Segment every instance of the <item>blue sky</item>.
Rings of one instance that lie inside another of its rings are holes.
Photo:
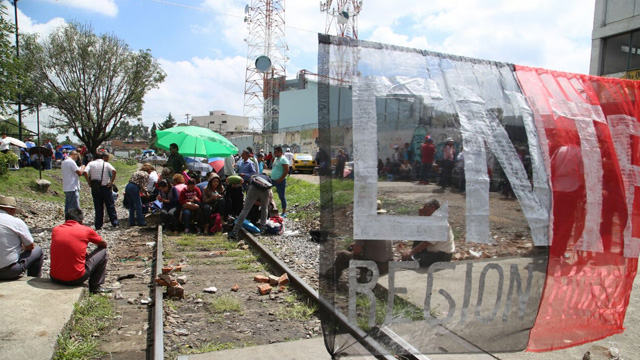
[[[251,1],[227,0],[20,0],[18,4],[20,31],[48,34],[56,27],[71,21],[91,24],[97,33],[113,33],[128,43],[133,50],[149,49],[167,74],[166,82],[146,95],[143,116],[145,124],[160,123],[170,111],[178,120],[184,121],[185,114],[206,115],[209,110],[224,110],[233,115],[242,115],[247,47],[244,39],[248,33],[243,21],[245,5]],[[486,59],[572,72],[588,73],[594,5],[595,0],[543,0],[531,1],[497,0],[431,0],[423,2],[412,0],[363,0],[363,7],[358,19],[360,39]],[[286,16],[286,40],[289,47],[287,69],[287,78],[293,78],[300,69],[317,70],[317,33],[325,31],[326,15],[320,12],[318,0],[289,0],[285,2]],[[0,0],[8,7],[9,17],[13,22],[13,6],[6,0]],[[26,124],[35,128],[35,121],[29,119]]]

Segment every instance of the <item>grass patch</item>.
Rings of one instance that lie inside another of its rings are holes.
[[[398,297],[397,296],[394,300],[392,312],[392,318],[406,318],[412,321],[419,321],[424,320],[423,310]],[[357,323],[360,328],[365,331],[369,331],[369,311],[371,305],[370,300],[367,296],[360,294],[359,293],[356,299],[357,319]],[[386,300],[377,297],[376,301],[375,322],[376,325],[380,325],[384,323],[386,316],[388,302]]]
[[[44,170],[41,172],[43,180],[47,180],[51,182],[51,186],[46,194],[35,191],[35,181],[40,178],[39,171],[31,167],[27,167],[14,171],[10,171],[4,176],[0,177],[0,181],[3,185],[3,194],[24,198],[48,201],[64,205],[65,197],[62,186],[62,174],[60,168],[54,168],[50,170]],[[116,169],[117,174],[116,179],[116,185],[123,190],[128,181],[130,176],[137,168],[138,164],[129,165],[123,160],[115,160],[110,162]],[[89,193],[89,187],[84,179],[85,178],[81,178],[82,193]]]
[[[319,198],[320,200],[319,186],[305,181],[289,177],[287,180],[287,185],[285,193],[288,207],[287,211],[290,218],[302,220],[315,219],[319,218]],[[275,187],[273,190],[275,204],[280,207],[281,203]],[[293,209],[295,204],[295,212],[291,212]],[[312,206],[314,204],[317,206]]]
[[[281,320],[291,320],[306,321],[310,320],[317,311],[317,307],[315,304],[311,303],[305,299],[298,298],[295,294],[288,294],[284,299],[287,305],[283,307],[276,313],[277,318]]]
[[[233,349],[237,346],[233,343],[229,342],[225,343],[209,342],[200,343],[193,346],[193,348],[183,353],[184,354],[197,354],[218,351],[230,349]]]
[[[98,295],[89,295],[74,306],[74,311],[71,321],[63,333],[58,339],[57,346],[53,359],[57,360],[76,359],[87,359],[100,357],[105,354],[98,349],[98,341],[94,338],[94,334],[103,334],[111,325],[113,321],[115,313],[113,305],[108,298]]]
[[[242,304],[240,300],[231,295],[227,294],[220,295],[222,296],[214,298],[210,301],[208,305],[208,309],[213,315],[209,320],[214,323],[218,321],[226,313],[238,313],[242,314]]]

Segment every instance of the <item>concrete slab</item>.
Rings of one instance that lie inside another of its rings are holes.
[[[242,348],[226,350],[201,354],[187,355],[179,356],[177,360],[198,360],[221,359],[265,360],[297,360],[301,359],[310,360],[327,360],[331,358],[325,347],[323,337],[317,337],[311,339]],[[372,356],[360,345],[354,341],[347,341],[346,343],[351,343],[353,348],[349,349],[351,353],[356,352],[364,355],[359,355],[344,357],[340,359],[365,360],[375,360],[376,358]],[[345,339],[340,342],[345,343]]]
[[[48,279],[25,277],[15,281],[0,282],[0,318],[2,322],[0,329],[0,358],[10,359],[48,360],[52,357],[58,336],[71,317],[75,303],[79,300],[82,293],[82,287],[71,287],[54,284]]]
[[[542,257],[532,258],[514,257],[506,258],[440,263],[434,266],[447,266],[451,268],[435,270],[430,279],[427,269],[396,271],[393,286],[397,289],[406,289],[406,293],[396,290],[395,294],[422,311],[433,321],[420,321],[390,324],[387,326],[399,336],[407,341],[422,353],[465,353],[477,347],[470,344],[482,344],[483,349],[490,352],[503,351],[512,351],[526,347],[528,339],[528,330],[533,326],[543,286],[546,267],[546,259]],[[377,283],[385,289],[389,287],[389,274],[381,277]]]

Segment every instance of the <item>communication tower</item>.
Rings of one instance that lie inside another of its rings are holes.
[[[271,134],[278,131],[279,113],[279,93],[284,87],[286,75],[287,47],[285,40],[285,13],[284,0],[252,0],[250,4],[245,6],[245,14],[244,21],[247,25],[248,34],[245,40],[247,44],[247,56],[244,99],[244,116],[249,118],[249,128],[261,128],[264,134]]]
[[[325,33],[358,40],[358,30],[357,19],[363,5],[362,0],[320,0],[320,11],[327,13],[326,21]],[[358,52],[349,47],[342,46],[337,49],[336,53],[331,55],[331,72],[330,77],[333,82],[338,82],[338,84],[348,85],[352,76],[356,75],[354,70],[357,68],[358,56]]]

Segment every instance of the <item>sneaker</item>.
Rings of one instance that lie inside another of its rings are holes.
[[[201,234],[201,232],[202,232],[200,228],[196,228],[196,234]]]
[[[238,238],[238,234],[239,233],[232,231],[228,233],[228,236],[227,234],[228,239],[233,240],[237,240]]]
[[[90,291],[91,294],[102,294],[111,293],[112,291],[111,289],[103,288],[104,287],[99,287],[99,288],[91,290]]]
[[[266,235],[266,228],[261,228],[260,231],[259,235],[262,236]]]
[[[283,218],[286,218],[287,216],[287,214],[286,213],[282,213],[280,216]]]

